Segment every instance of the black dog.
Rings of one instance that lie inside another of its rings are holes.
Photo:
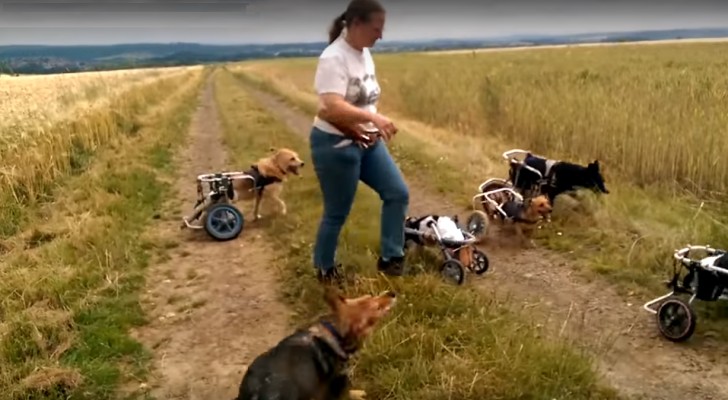
[[[528,153],[524,160],[524,164],[539,171],[543,177],[542,179],[527,169],[521,167],[516,180],[515,165],[512,166],[510,175],[515,187],[522,192],[528,192],[535,186],[545,183],[542,188],[542,192],[547,196],[553,206],[556,197],[560,194],[580,188],[584,188],[607,194],[609,193],[602,175],[601,176],[599,161],[596,160],[585,167],[580,165],[564,161],[550,160]]]
[[[325,299],[332,310],[331,314],[321,319],[306,329],[297,331],[284,339],[274,347],[257,357],[247,370],[240,385],[237,400],[342,400],[349,389],[349,380],[346,369],[349,358],[358,351],[366,337],[370,335],[378,321],[386,315],[396,301],[394,292],[387,292],[378,296],[367,295],[353,299],[347,299],[340,295],[333,289],[329,289],[326,293]]]

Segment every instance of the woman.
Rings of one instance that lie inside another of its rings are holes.
[[[387,117],[378,113],[376,107],[380,92],[371,55],[368,48],[381,38],[385,19],[385,9],[375,0],[352,0],[344,13],[335,19],[329,33],[329,44],[320,56],[315,76],[315,87],[319,97],[319,109],[314,121],[310,138],[313,165],[319,180],[324,202],[324,211],[316,239],[313,259],[318,278],[324,282],[339,280],[341,276],[334,259],[340,231],[350,212],[359,179],[378,193],[383,202],[381,217],[381,244],[378,269],[391,275],[401,275],[404,267],[404,227],[409,198],[408,189],[382,138],[389,141],[398,130]]]

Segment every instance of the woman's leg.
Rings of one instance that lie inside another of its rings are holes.
[[[360,179],[378,193],[383,202],[381,217],[381,243],[379,267],[395,275],[402,273],[404,252],[404,222],[407,212],[409,200],[409,193],[408,188],[399,169],[392,158],[384,142],[378,141],[375,145],[365,150],[362,157]]]
[[[318,178],[322,194],[324,206],[323,216],[320,222],[315,242],[313,258],[314,265],[322,275],[328,275],[334,271],[336,250],[340,232],[350,212],[355,195],[359,179],[362,150],[357,146],[346,146],[339,148],[333,147],[338,143],[346,138],[326,133],[313,127],[310,138],[310,144],[313,166]]]

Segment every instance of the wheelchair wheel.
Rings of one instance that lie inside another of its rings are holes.
[[[472,266],[472,270],[478,275],[485,273],[489,268],[489,260],[486,254],[482,251],[476,248],[473,252]]]
[[[235,206],[225,203],[219,203],[211,206],[207,211],[204,228],[208,234],[216,240],[221,241],[225,241],[234,239],[238,237],[242,231],[244,226],[244,218],[241,212]]]
[[[442,276],[458,285],[462,285],[464,281],[465,275],[465,270],[461,262],[454,258],[444,261],[440,269]]]
[[[662,303],[659,307],[656,315],[658,327],[662,335],[669,340],[675,342],[682,342],[690,338],[694,332],[696,325],[696,315],[692,308],[688,303],[677,297],[672,297]]]
[[[484,212],[479,210],[475,210],[468,216],[467,220],[466,231],[474,236],[480,240],[484,237],[487,232],[487,228],[488,220],[487,216]]]

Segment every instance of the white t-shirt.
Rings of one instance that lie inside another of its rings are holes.
[[[317,94],[330,93],[342,94],[347,102],[357,107],[376,113],[381,90],[376,78],[374,63],[368,48],[359,51],[348,44],[345,40],[345,35],[341,35],[324,50],[319,58],[318,64],[315,75],[315,89]],[[314,120],[314,126],[328,133],[342,135],[344,134],[332,125],[316,116]],[[365,129],[373,131],[377,129],[372,124],[366,124]]]

